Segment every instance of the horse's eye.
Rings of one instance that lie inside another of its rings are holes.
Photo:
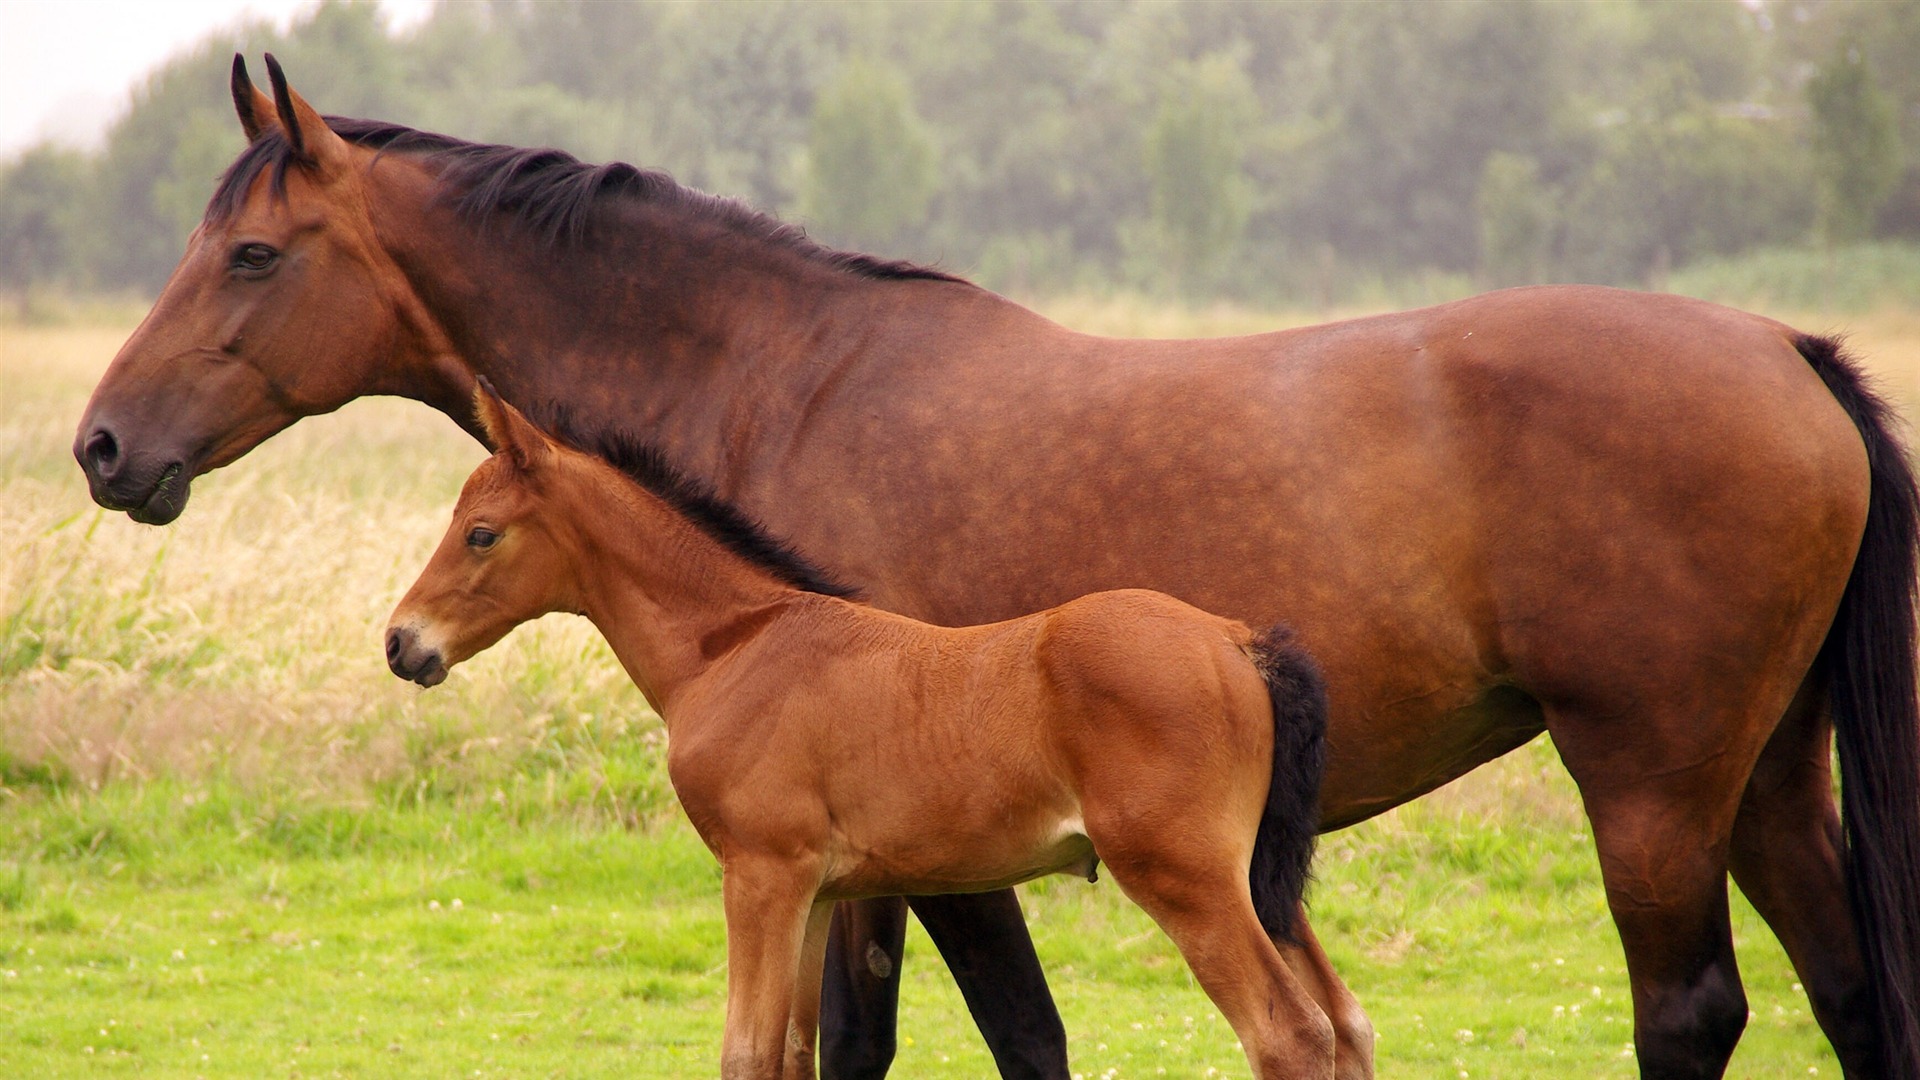
[[[235,252],[233,258],[233,266],[236,270],[255,273],[264,272],[273,266],[279,257],[279,252],[269,245],[257,243],[241,245]]]
[[[499,533],[480,525],[472,529],[467,536],[466,542],[469,547],[478,550],[484,550],[494,545],[499,538]]]

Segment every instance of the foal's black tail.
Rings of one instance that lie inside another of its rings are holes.
[[[1272,704],[1274,739],[1271,782],[1254,844],[1249,877],[1254,908],[1265,930],[1279,940],[1295,941],[1294,913],[1304,897],[1319,823],[1319,794],[1324,768],[1327,705],[1322,677],[1308,654],[1293,643],[1291,633],[1285,627],[1275,627],[1257,635],[1253,643],[1253,661],[1267,685]]]
[[[1868,516],[1863,539],[1835,620],[1817,661],[1830,683],[1830,706],[1840,761],[1847,883],[1881,1032],[1882,1077],[1920,1079],[1920,705],[1916,701],[1916,555],[1920,550],[1920,497],[1891,408],[1868,388],[1859,371],[1834,340],[1804,335],[1795,344],[1857,426],[1866,447],[1871,476]]]

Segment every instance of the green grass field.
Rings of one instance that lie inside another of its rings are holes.
[[[230,469],[202,478],[180,523],[159,531],[93,509],[67,447],[91,384],[133,324],[0,329],[0,744],[0,1076],[699,1076],[716,1072],[725,969],[717,869],[678,814],[664,777],[658,724],[583,620],[543,619],[423,693],[386,673],[379,641],[386,614],[425,559],[479,449],[422,405],[372,400],[296,426]],[[1537,742],[1423,801],[1323,840],[1313,919],[1335,962],[1377,1023],[1382,1075],[1409,1077],[1633,1076],[1627,985],[1577,798],[1548,744]],[[1091,1077],[1245,1075],[1236,1045],[1163,936],[1110,885],[1054,879],[1023,887],[1024,904],[1069,1031],[1076,1073]],[[1777,944],[1736,896],[1736,936],[1753,1012],[1733,1076],[1839,1075]],[[899,1077],[989,1076],[990,1061],[931,945],[914,929],[904,973]],[[1200,335],[1281,324],[1274,316],[1229,310],[1141,315],[1127,304],[1086,302],[1053,310],[1068,323],[1108,332]],[[1855,341],[1908,401],[1920,363],[1920,320],[1891,315],[1855,320]]]

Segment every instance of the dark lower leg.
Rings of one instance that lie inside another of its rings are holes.
[[[878,1080],[886,1075],[895,1055],[899,978],[908,907],[900,897],[839,903],[832,916],[820,1002],[819,1060],[824,1080]]]
[[[1014,890],[1010,889],[990,893],[910,898],[908,902],[945,960],[993,1056],[1002,1077],[1012,1080],[1067,1080],[1069,1076],[1064,1028],[1048,989]]]
[[[1634,1001],[1636,1050],[1643,1078],[1720,1078],[1747,1021],[1747,1004],[1734,957],[1726,893],[1726,865],[1712,838],[1685,821],[1685,808],[1665,803],[1609,804],[1599,807],[1588,798],[1609,905],[1622,938]]]
[[[1734,825],[1730,864],[1735,881],[1778,937],[1807,991],[1811,1007],[1848,1077],[1873,1076],[1879,1066],[1879,1027],[1843,876],[1839,819],[1832,802],[1826,725],[1815,715],[1794,710],[1770,742],[1750,782]]]

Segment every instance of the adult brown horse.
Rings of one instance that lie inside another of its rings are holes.
[[[1257,1078],[1331,1078],[1336,1058],[1332,1024],[1274,946],[1290,939],[1306,886],[1317,825],[1326,707],[1318,671],[1280,628],[1263,634],[1148,590],[1095,593],[1042,612],[980,627],[935,627],[852,600],[738,512],[673,471],[653,447],[618,438],[588,454],[550,439],[483,384],[475,408],[497,451],[469,477],[441,543],[390,619],[385,655],[394,674],[429,687],[519,624],[557,610],[590,619],[667,727],[669,777],[685,813],[721,865],[728,962],[723,1078],[811,1080],[829,916],[835,899],[990,890],[1055,872],[1093,878],[1100,863],[1175,942],[1200,985],[1229,1021]]]
[[[1110,587],[1147,586],[1256,625],[1288,622],[1324,666],[1332,708],[1322,826],[1337,829],[1428,791],[1547,729],[1581,789],[1629,965],[1640,1067],[1646,1076],[1717,1076],[1746,1022],[1728,919],[1729,869],[1784,945],[1851,1076],[1920,1077],[1920,725],[1914,689],[1915,488],[1890,416],[1835,345],[1765,319],[1681,298],[1580,287],[1514,290],[1409,313],[1232,340],[1116,341],[1075,334],[1001,298],[937,272],[824,251],[779,224],[624,165],[588,166],[558,152],[472,145],[392,125],[320,118],[274,74],[274,97],[257,94],[236,62],[235,101],[252,143],[225,176],[171,283],[97,388],[74,445],[98,501],[156,523],[181,512],[192,476],[231,462],[280,428],[364,394],[399,394],[432,404],[479,436],[467,407],[477,375],[564,431],[642,431],[690,471],[885,608],[946,625],[995,621]],[[919,907],[1009,1074],[1064,1075],[1064,1054],[1013,902]],[[871,904],[841,929],[823,1010],[823,1065],[851,1076],[890,1020],[898,969],[899,913]],[[1827,755],[1836,731],[1844,784],[1845,828],[1832,803]]]

